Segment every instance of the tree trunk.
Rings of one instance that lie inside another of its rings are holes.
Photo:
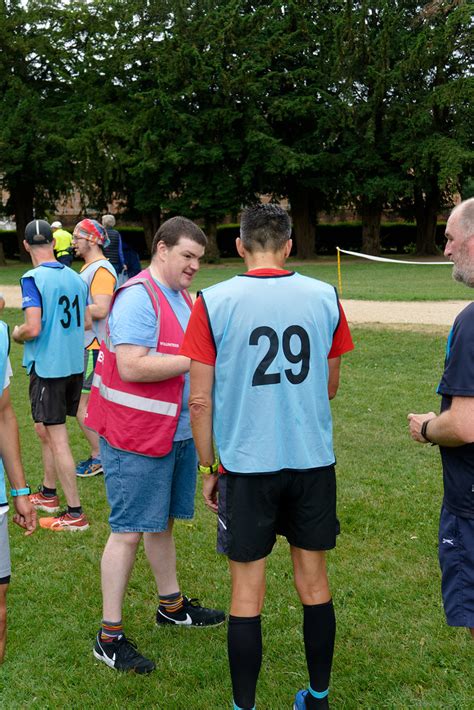
[[[439,253],[436,244],[436,234],[437,218],[440,202],[440,196],[437,181],[433,180],[428,192],[424,192],[419,188],[414,188],[415,217],[417,226],[416,247],[416,253],[419,255],[434,255]]]
[[[217,244],[217,221],[213,218],[205,218],[205,232],[208,239],[204,259],[205,263],[220,263],[220,253]]]
[[[308,259],[314,257],[315,253],[315,234],[316,234],[314,217],[315,213],[315,203],[311,191],[307,188],[300,186],[296,186],[289,189],[288,194],[291,209],[291,213],[297,249],[297,255],[299,259]]]
[[[148,212],[142,214],[142,222],[143,226],[146,245],[148,250],[151,256],[152,245],[154,237],[161,224],[161,212],[159,209],[155,209]]]
[[[13,207],[15,215],[16,229],[20,260],[25,263],[30,263],[30,257],[24,248],[23,243],[26,225],[33,219],[34,186],[31,184],[20,184],[11,190],[11,203]]]
[[[362,253],[372,255],[380,255],[380,229],[382,210],[379,204],[369,203],[361,206],[359,211],[362,221]]]
[[[0,266],[6,266],[6,261],[4,251],[3,242],[0,241]]]

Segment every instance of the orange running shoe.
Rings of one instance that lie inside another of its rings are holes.
[[[37,492],[29,495],[29,499],[35,509],[43,511],[49,513],[54,513],[60,511],[59,500],[57,495],[48,497],[44,495],[40,486]]]
[[[41,528],[45,529],[49,529],[53,531],[69,531],[73,532],[78,531],[85,531],[90,527],[87,518],[83,513],[79,516],[71,516],[66,510],[57,517],[49,518],[40,518],[39,523]]]

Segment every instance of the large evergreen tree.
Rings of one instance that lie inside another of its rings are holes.
[[[62,121],[61,112],[70,97],[70,88],[63,70],[63,54],[56,41],[61,22],[61,11],[40,3],[24,3],[17,0],[5,0],[0,5],[0,172],[2,185],[10,194],[7,211],[15,215],[20,252],[23,259],[27,258],[22,246],[25,225],[34,215],[43,216],[45,210],[70,183],[70,160],[61,127]]]
[[[401,164],[410,182],[412,211],[417,221],[417,252],[421,254],[436,254],[435,236],[438,213],[443,206],[452,204],[453,197],[460,188],[462,179],[473,163],[472,137],[474,90],[472,67],[473,36],[472,31],[472,4],[463,1],[449,2],[438,0],[421,7],[415,3],[409,3],[411,14],[410,25],[405,29],[410,31],[400,63],[401,80],[398,88],[399,94],[396,130],[391,139],[392,154]]]

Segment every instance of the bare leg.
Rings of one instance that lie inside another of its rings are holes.
[[[310,605],[323,604],[330,601],[331,597],[327,576],[326,569],[325,555],[324,551],[310,551],[295,547],[291,547],[291,552],[293,564],[295,586],[301,601],[305,605]]]
[[[84,435],[89,443],[91,450],[91,456],[94,458],[100,458],[99,447],[99,437],[96,432],[93,431],[84,425],[85,416],[89,399],[89,393],[82,393],[81,396],[77,414],[77,420]]]
[[[122,605],[129,578],[135,561],[137,549],[142,533],[111,533],[104,549],[101,564],[101,575],[103,602],[103,619],[111,621],[120,621],[122,617]]]
[[[35,430],[41,442],[43,467],[43,484],[47,487],[52,489],[56,488],[57,480],[56,469],[52,450],[50,446],[48,434],[45,426],[41,423],[35,423]]]
[[[0,584],[0,665],[3,663],[5,652],[7,632],[7,620],[6,597],[9,584]]]
[[[177,580],[176,567],[176,553],[174,540],[172,532],[174,519],[170,518],[167,531],[159,533],[144,533],[144,547],[146,555],[154,575],[158,592],[162,596],[167,596],[179,591],[179,585]]]
[[[470,628],[470,632],[473,639],[474,639],[474,628]]]
[[[46,426],[45,429],[49,438],[49,443],[54,459],[57,475],[60,481],[68,506],[75,507],[80,506],[80,500],[77,487],[75,463],[70,449],[67,429],[65,424]]]
[[[245,563],[229,561],[230,570],[232,579],[232,586],[231,615],[241,617],[253,617],[259,615],[262,611],[265,594],[265,559],[261,559],[253,562]]]

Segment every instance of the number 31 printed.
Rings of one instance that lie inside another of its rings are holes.
[[[81,327],[81,315],[80,311],[78,295],[77,294],[71,303],[67,295],[62,295],[58,300],[58,304],[63,307],[64,311],[63,316],[60,320],[61,325],[64,329],[68,329],[71,324],[73,315],[70,309],[75,309],[76,313],[76,317],[77,327]]]
[[[309,371],[310,349],[310,341],[307,331],[299,325],[292,325],[285,329],[282,338],[283,354],[288,361],[293,364],[301,363],[301,369],[296,373],[290,368],[284,370],[286,377],[291,384],[299,384],[305,380]],[[280,344],[278,334],[271,327],[261,326],[254,329],[250,335],[249,345],[257,345],[261,337],[269,338],[269,349],[255,370],[252,380],[252,386],[275,384],[281,383],[281,373],[266,373],[277,355]],[[291,340],[293,336],[299,339],[299,349],[295,353],[291,348]]]

